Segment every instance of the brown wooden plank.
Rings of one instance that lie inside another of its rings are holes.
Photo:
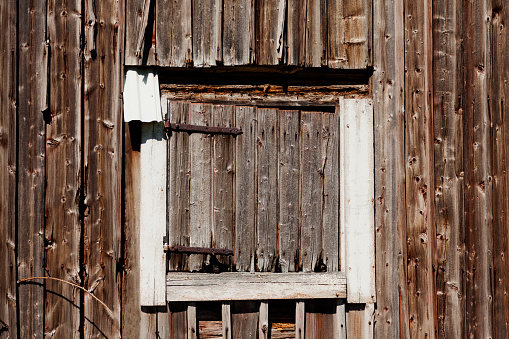
[[[235,147],[235,140],[233,136],[229,135],[214,135],[213,154],[213,217],[212,247],[233,249],[234,245],[234,199],[235,155],[234,151]],[[235,106],[217,105],[213,106],[212,117],[212,125],[224,127],[235,127]],[[231,259],[227,256],[218,256],[217,258],[221,263],[229,265]]]
[[[17,32],[16,28],[17,4],[13,2],[1,2],[0,7],[0,29],[4,33],[0,41],[0,72],[4,75],[0,92],[0,142],[0,185],[2,189],[0,195],[0,237],[0,271],[4,272],[0,277],[0,318],[2,322],[0,326],[1,337],[16,337],[18,324],[16,314],[16,255],[15,251],[16,241],[16,225],[15,221],[16,211],[16,185],[16,161],[17,145],[16,132],[17,128],[16,121],[17,66]]]
[[[190,202],[189,211],[190,227],[189,240],[190,246],[199,247],[210,247],[213,227],[212,220],[212,135],[197,133],[189,135],[190,176]],[[212,105],[208,104],[191,104],[189,120],[190,124],[210,126],[212,122]],[[202,255],[193,254],[189,256],[189,270],[196,271],[202,269],[205,262],[206,256]]]
[[[305,308],[306,312],[305,317],[305,338],[321,338],[325,339],[334,337],[334,320],[336,309],[336,300],[326,299],[318,299],[316,300],[307,300]]]
[[[326,0],[307,0],[306,5],[306,23],[305,52],[305,65],[308,67],[319,67],[323,65],[327,65],[327,27],[326,4]]]
[[[364,304],[347,304],[346,311],[347,311],[346,318],[346,332],[349,337],[360,338],[364,338],[369,339],[374,337],[373,329],[374,325],[374,304],[370,303]]]
[[[223,62],[225,66],[245,65],[254,63],[255,54],[254,52],[255,46],[255,17],[254,0],[224,0],[223,29]]]
[[[344,28],[344,41],[346,54],[347,64],[346,68],[358,69],[367,67],[369,59],[369,38],[370,20],[371,16],[369,10],[371,7],[368,0],[358,0],[356,1],[347,1],[343,2]]]
[[[124,1],[117,2],[95,2],[93,8],[89,2],[85,2],[85,22],[89,21],[90,15],[94,15],[98,23],[95,35],[87,34],[89,27],[85,28],[86,39],[94,35],[96,50],[96,56],[92,53],[85,53],[84,69],[84,97],[85,121],[84,132],[86,136],[83,147],[84,157],[84,190],[85,194],[84,233],[84,264],[85,276],[84,287],[91,291],[112,310],[112,314],[104,310],[89,295],[85,295],[85,304],[84,315],[87,320],[84,325],[84,337],[92,337],[102,335],[109,337],[120,337],[120,281],[118,271],[121,254],[120,242],[121,238],[122,156],[122,122],[121,97],[123,73],[122,66],[123,40],[123,30],[119,29],[117,23],[124,22]],[[86,44],[93,43],[87,40]]]
[[[235,240],[235,266],[237,271],[242,272],[254,272],[255,240],[256,210],[256,190],[257,186],[256,163],[256,133],[257,129],[256,108],[252,107],[242,107],[236,107],[235,118],[237,127],[243,129],[243,134],[238,136],[236,140],[235,161],[235,225],[236,229]]]
[[[174,302],[172,303],[168,303],[168,313],[170,321],[170,332],[169,339],[179,339],[183,338],[183,339],[187,338],[187,304],[180,302]]]
[[[256,161],[257,167],[257,205],[256,228],[256,259],[257,265],[256,270],[262,272],[275,270],[277,265],[278,251],[278,160],[278,139],[279,133],[278,118],[279,110],[268,108],[267,109],[257,108],[257,157]]]
[[[344,1],[340,0],[331,0],[327,2],[327,29],[328,33],[327,48],[328,66],[331,68],[343,68],[348,67],[348,61],[346,53],[345,38],[345,20],[343,12]]]
[[[154,20],[155,2],[148,0],[124,0],[126,5],[125,40],[125,65],[155,65],[155,47],[153,44]],[[97,30],[101,23],[96,20],[86,22],[89,30]],[[86,1],[90,3],[87,7],[93,6],[90,0]],[[90,40],[92,36],[88,35],[87,38]],[[90,16],[94,13],[88,13]]]
[[[236,301],[232,303],[231,309],[232,325],[232,339],[241,339],[257,338],[258,329],[259,313],[259,302],[253,301]]]
[[[168,67],[184,67],[192,62],[193,48],[192,13],[192,0],[182,0],[178,1],[168,0],[156,0],[156,35],[157,57],[158,65]]]
[[[493,6],[492,34],[493,64],[492,91],[489,95],[491,104],[493,130],[492,131],[493,193],[493,251],[494,255],[493,284],[493,336],[502,338],[509,336],[509,275],[509,263],[505,258],[509,249],[509,224],[508,215],[509,209],[507,167],[508,155],[507,142],[509,137],[505,115],[507,111],[507,103],[508,92],[505,84],[508,74],[509,61],[507,57],[509,38],[504,23],[508,21],[509,9],[504,1],[495,0]]]
[[[406,273],[406,218],[405,193],[405,174],[404,131],[405,122],[404,109],[404,68],[400,66],[404,58],[404,0],[381,1],[375,0],[373,4],[373,53],[374,73],[373,78],[375,150],[375,216],[376,238],[376,272],[377,306],[375,328],[376,338],[407,338],[409,325],[407,295],[406,288],[398,288],[407,284]]]
[[[45,235],[45,267],[49,276],[80,284],[80,257],[81,223],[79,219],[79,210],[81,182],[81,121],[82,117],[81,106],[81,56],[79,52],[81,33],[81,1],[55,1],[48,1],[47,14],[48,38],[51,43],[50,74],[50,123],[46,125],[46,188],[45,211],[46,218]],[[46,286],[46,295],[45,332],[62,337],[78,337],[80,329],[80,292],[71,286],[55,281],[47,281]]]
[[[194,0],[192,6],[193,28],[193,63],[195,67],[208,67],[213,66],[222,61],[222,22],[223,0],[206,1]]]
[[[279,150],[279,242],[280,246],[279,257],[281,269],[282,273],[295,272],[299,257],[299,206],[300,152],[300,119],[299,111],[293,111],[280,111]]]
[[[283,35],[284,31],[286,12],[286,0],[279,0],[275,1],[269,0],[256,1],[256,11],[257,15],[256,24],[256,63],[259,65],[277,65],[283,62],[283,56],[285,52],[285,43]]]
[[[42,115],[40,103],[47,101],[40,95],[47,92],[47,70],[43,66],[43,56],[45,47],[46,15],[46,2],[18,1],[18,96],[16,101],[18,118],[18,165],[16,170],[18,174],[17,211],[18,216],[17,227],[18,279],[44,276],[44,240],[45,152],[46,145],[45,134],[45,124]],[[42,338],[44,333],[44,282],[36,281],[19,284],[18,291],[18,312],[19,336],[23,338]]]
[[[189,206],[190,182],[190,174],[189,133],[172,133],[169,139],[169,163],[168,176],[169,184],[168,200],[169,210],[169,246],[175,245],[189,246],[190,224]],[[189,116],[190,104],[185,102],[169,102],[169,110],[168,114],[170,121],[181,123],[189,123]],[[169,271],[181,271],[189,269],[188,262],[188,256],[181,254],[169,254]]]
[[[464,330],[463,323],[465,306],[462,279],[462,272],[464,268],[464,256],[462,251],[457,250],[463,246],[464,236],[464,228],[463,196],[464,184],[462,174],[463,170],[463,117],[460,97],[462,89],[461,52],[461,16],[463,5],[461,1],[433,2],[434,23],[433,27],[434,53],[433,85],[434,135],[435,208],[437,241],[437,273],[436,280],[437,298],[438,336],[444,338],[455,337],[459,338],[464,337]]]
[[[339,123],[339,114],[323,113],[322,141],[322,150],[321,159],[323,178],[323,198],[322,221],[323,264],[326,266],[321,269],[331,272],[340,271],[340,258],[339,221],[339,187],[340,183],[339,176],[339,132],[340,128]]]
[[[305,62],[306,43],[306,2],[299,0],[287,0],[287,32],[286,30],[288,48],[287,64],[294,66],[304,66]]]

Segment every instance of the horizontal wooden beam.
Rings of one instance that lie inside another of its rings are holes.
[[[303,299],[326,298],[346,298],[346,280],[344,272],[330,273],[229,273],[214,274],[173,272],[168,274],[167,285],[167,301],[209,301],[232,300],[258,300],[281,299]]]

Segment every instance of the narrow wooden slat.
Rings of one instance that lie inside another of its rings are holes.
[[[294,66],[305,66],[306,48],[306,2],[299,0],[287,0],[287,28],[286,32],[288,49],[287,64]]]
[[[168,309],[169,323],[170,333],[169,338],[174,339],[187,338],[188,331],[187,312],[187,307],[186,303],[180,302],[173,302],[168,304]]]
[[[306,317],[305,301],[301,300],[297,300],[296,303],[295,327],[295,338],[298,339],[304,339],[305,331],[305,315]]]
[[[223,62],[225,66],[245,65],[253,63],[255,55],[254,51],[255,47],[255,21],[254,0],[224,0],[223,29]]]
[[[307,272],[312,272],[319,263],[322,253],[322,224],[323,186],[321,160],[322,124],[322,114],[318,112],[301,112],[301,180],[300,185],[301,189],[300,206],[301,210],[300,227],[300,255],[302,262],[302,271]]]
[[[253,301],[236,301],[232,303],[232,338],[235,339],[248,339],[252,338],[253,339],[257,338],[258,331],[259,309],[259,302]]]
[[[357,303],[376,301],[375,280],[374,221],[373,134],[373,114],[371,102],[367,99],[341,99],[340,106],[341,111],[340,132],[340,180],[342,184],[340,189],[341,225],[345,233],[345,259],[346,265],[344,269],[347,275],[348,303]]]
[[[282,57],[285,52],[284,32],[286,12],[286,0],[279,0],[275,1],[267,0],[261,0],[256,3],[256,11],[257,15],[256,24],[256,63],[259,65],[277,65],[283,62]]]
[[[365,338],[370,339],[374,337],[374,313],[375,309],[373,303],[368,303],[364,304],[348,304],[347,307],[346,321],[347,327],[346,331],[348,336],[356,338]]]
[[[400,61],[404,59],[404,0],[375,0],[373,5],[373,93],[375,131],[374,145],[375,149],[375,194],[376,258],[377,320],[375,324],[376,336],[380,338],[407,338],[409,325],[407,292],[405,288],[398,289],[398,286],[406,286],[406,216],[405,195],[400,193],[405,191],[405,163],[404,144],[400,141],[404,139],[405,118],[404,113],[404,78],[405,70]]]
[[[327,47],[327,56],[328,66],[331,68],[348,68],[348,61],[346,53],[345,36],[345,22],[343,10],[344,1],[340,0],[331,0],[327,2],[327,30],[328,34]]]
[[[44,249],[45,165],[45,150],[46,146],[45,131],[45,123],[42,117],[40,102],[46,101],[40,97],[40,93],[47,93],[46,71],[43,66],[43,59],[46,25],[46,2],[40,1],[36,2],[25,0],[18,1],[18,34],[17,38],[18,48],[18,91],[16,100],[18,120],[17,133],[18,143],[18,151],[17,167],[13,167],[17,174],[17,237],[16,250],[18,257],[17,263],[18,279],[44,276]],[[42,338],[44,334],[44,282],[37,281],[19,285],[17,292],[18,334],[11,334],[23,338]],[[13,133],[9,136],[13,139],[17,136]]]
[[[296,265],[299,249],[299,195],[300,161],[300,118],[299,111],[280,111],[279,152],[279,238],[280,249],[279,256],[281,270],[284,273],[296,271]]]
[[[322,229],[323,255],[323,262],[328,272],[338,271],[340,267],[339,252],[340,254],[339,213],[339,188],[340,184],[339,175],[340,170],[339,165],[339,133],[340,129],[339,118],[339,114],[323,113],[322,141],[322,152],[323,190]]]
[[[177,1],[169,0],[157,0],[156,9],[157,13],[156,18],[156,35],[157,57],[158,65],[166,67],[184,67],[192,62],[193,49],[192,14],[192,0],[181,0]]]
[[[327,48],[327,27],[326,4],[326,0],[306,0],[306,22],[305,29],[306,27],[305,46],[305,65],[308,67],[319,67],[323,65],[327,65],[327,56],[326,52]]]
[[[231,303],[227,302],[223,302],[222,305],[222,334],[224,339],[231,339],[232,337],[232,332],[231,311]]]
[[[358,1],[347,1],[343,2],[344,39],[345,49],[348,66],[344,68],[359,69],[367,67],[370,59],[369,54],[369,40],[370,20],[371,16],[369,10],[371,7],[368,0],[360,0]],[[334,15],[332,12],[330,15]]]
[[[169,141],[169,167],[168,171],[169,181],[168,193],[169,227],[169,246],[175,245],[189,246],[190,222],[189,207],[190,199],[190,172],[189,133],[171,133]],[[171,122],[185,123],[189,123],[189,116],[190,104],[185,102],[169,102],[169,118]],[[169,271],[181,271],[189,269],[187,255],[172,253],[169,258]]]
[[[189,213],[190,225],[189,242],[191,247],[210,247],[213,227],[212,222],[212,139],[210,135],[197,133],[189,135],[190,173],[190,195]],[[212,121],[212,105],[204,104],[191,104],[189,120],[190,124],[201,125],[210,125]],[[194,254],[189,256],[189,270],[196,271],[202,269],[205,261],[205,256]]]
[[[46,187],[45,210],[46,217],[45,236],[46,247],[45,252],[45,265],[49,276],[58,278],[74,283],[81,282],[80,271],[80,257],[81,223],[79,219],[79,200],[81,185],[81,121],[82,117],[81,106],[81,57],[79,53],[82,20],[78,13],[81,13],[81,1],[64,1],[54,0],[47,3],[47,23],[51,54],[50,63],[50,94],[49,112],[52,117],[50,123],[46,125]],[[55,336],[68,337],[79,337],[80,323],[80,292],[71,286],[54,281],[47,281],[46,286],[46,296],[45,331]]]
[[[84,325],[84,337],[92,337],[102,335],[109,337],[119,337],[121,316],[119,266],[121,255],[122,199],[122,125],[121,96],[123,75],[122,62],[124,33],[116,24],[124,21],[125,10],[123,1],[117,2],[100,2],[91,3],[85,2],[85,22],[88,22],[92,13],[97,20],[96,33],[88,34],[91,27],[85,26],[86,39],[94,36],[97,58],[89,52],[84,53],[84,132],[86,136],[82,150],[84,159],[84,179],[83,188],[86,195],[84,201],[84,262],[83,270],[86,277],[84,287],[90,290],[112,310],[111,314],[104,312],[90,296],[85,293],[85,305],[84,316],[87,320]],[[83,43],[87,45],[94,42],[87,40]]]
[[[16,337],[19,324],[16,314],[16,277],[17,273],[16,262],[16,228],[15,217],[17,212],[16,207],[16,181],[16,155],[18,147],[16,137],[17,129],[16,120],[17,64],[16,60],[18,55],[16,22],[17,14],[17,3],[11,2],[3,2],[0,6],[0,28],[4,35],[0,42],[0,74],[4,75],[0,92],[0,144],[0,185],[2,189],[0,195],[0,237],[0,271],[4,272],[0,277],[0,318],[4,322],[0,325],[5,337]]]
[[[256,211],[256,189],[257,185],[256,168],[256,133],[257,129],[256,114],[256,108],[250,107],[236,107],[236,127],[243,129],[243,134],[238,136],[236,140],[235,161],[235,221],[236,225],[235,246],[235,266],[237,271],[242,272],[254,272],[255,239]]]
[[[278,189],[278,151],[277,138],[279,134],[278,117],[278,109],[259,109],[257,111],[257,157],[256,161],[257,167],[257,205],[256,228],[256,249],[257,271],[273,271],[275,268],[276,260],[278,256]]]
[[[336,300],[307,300],[305,310],[306,310],[305,319],[305,338],[317,338],[330,339],[334,338],[334,322],[336,306]]]
[[[125,34],[126,38],[125,55],[125,65],[140,65],[142,62],[141,58],[138,58],[136,51],[137,47],[137,43],[139,32],[142,26],[143,14],[143,8],[146,0],[126,0],[126,19],[125,28],[126,26]],[[89,29],[94,29],[94,26],[99,24],[93,21],[86,23],[90,26]],[[89,36],[93,36],[94,33],[92,32]]]
[[[346,310],[346,300],[342,299],[338,299],[336,302],[336,308],[334,317],[333,322],[333,338],[346,339],[347,337],[347,333]]]
[[[190,339],[197,339],[198,337],[198,329],[197,312],[197,308],[195,303],[188,303],[187,310],[187,338]]]
[[[258,331],[258,338],[261,339],[265,339],[269,338],[270,334],[269,321],[269,305],[267,301],[261,301],[260,304],[259,312]]]
[[[213,66],[222,61],[222,22],[223,0],[202,1],[198,0],[194,0],[192,5],[193,35],[193,63],[195,67],[208,67]]]
[[[235,236],[234,213],[234,197],[235,141],[234,137],[230,135],[214,135],[213,166],[213,232],[212,247],[233,249]],[[212,117],[212,126],[235,127],[235,106],[213,106]],[[223,263],[229,265],[231,259],[227,256],[218,256],[218,260]]]
[[[461,48],[462,16],[463,3],[459,1],[448,1],[446,2],[433,2],[434,23],[433,28],[434,49],[433,84],[434,91],[433,102],[435,197],[435,211],[437,240],[437,273],[436,280],[437,300],[438,336],[444,338],[454,337],[459,338],[464,337],[464,295],[462,279],[462,271],[464,271],[464,253],[458,250],[464,240],[464,212],[463,208],[464,188],[464,176],[460,175],[464,171],[463,156],[463,119],[461,102],[458,98],[462,92]],[[502,299],[494,297],[494,301]]]

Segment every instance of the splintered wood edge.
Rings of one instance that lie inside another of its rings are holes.
[[[245,300],[294,299],[341,298],[346,298],[346,278],[344,272],[330,273],[290,273],[286,274],[276,273],[224,273],[218,274],[173,272],[168,274],[167,283],[167,301],[212,301]]]

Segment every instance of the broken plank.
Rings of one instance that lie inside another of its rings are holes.
[[[285,52],[285,44],[283,35],[284,31],[286,11],[286,0],[280,0],[274,1],[270,0],[261,0],[256,2],[256,11],[257,15],[256,26],[256,63],[259,65],[277,65],[283,62],[282,58]]]

